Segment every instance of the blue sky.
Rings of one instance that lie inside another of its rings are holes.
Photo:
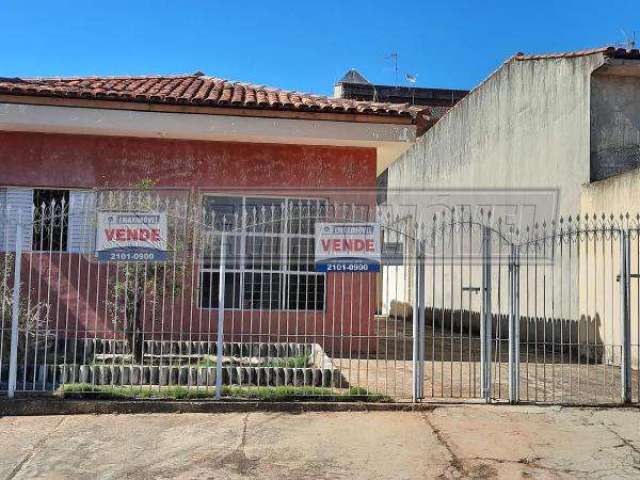
[[[640,0],[494,1],[317,1],[290,0],[278,2],[184,0],[170,1],[121,0],[74,2],[59,0],[0,0],[0,76],[23,76],[129,75],[190,73],[200,70],[208,75],[330,95],[333,83],[349,68],[355,67],[373,82],[395,84],[394,66],[388,55],[397,51],[401,85],[406,72],[418,74],[418,86],[472,88],[514,52],[539,53],[590,48],[624,41],[623,30],[630,34],[635,30],[640,45]]]

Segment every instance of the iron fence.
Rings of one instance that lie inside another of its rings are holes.
[[[517,231],[487,214],[447,213],[419,225],[371,205],[340,205],[323,199],[211,196],[198,203],[163,198],[152,192],[104,192],[68,197],[17,209],[5,204],[0,210],[0,389],[10,394],[32,392],[95,392],[99,394],[134,396],[280,398],[294,396],[326,398],[345,397],[406,400],[439,399],[471,399],[560,403],[612,403],[640,401],[640,337],[640,241],[638,217],[576,217]],[[318,272],[315,268],[315,225],[326,223],[374,223],[380,226],[383,252],[381,272]],[[161,212],[167,217],[166,258],[96,257],[96,232],[100,213],[143,215]]]

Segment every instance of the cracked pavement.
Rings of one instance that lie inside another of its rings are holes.
[[[0,418],[0,479],[227,479],[250,478],[279,479],[539,479],[574,478],[607,479],[640,478],[640,410],[517,406],[454,405],[439,406],[430,412],[310,413],[301,414],[271,413],[92,415]]]

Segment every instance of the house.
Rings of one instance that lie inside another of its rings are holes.
[[[419,107],[421,112],[418,123],[418,137],[432,126],[452,107],[468,94],[468,90],[431,88],[409,86],[374,84],[368,81],[361,73],[354,69],[350,69],[334,86],[334,98],[339,98],[363,101],[386,102],[401,104],[407,104]],[[383,173],[385,168],[390,164],[381,162],[379,166],[379,174]]]
[[[24,289],[39,302],[46,297],[46,330],[63,328],[67,335],[105,337],[118,336],[117,312],[108,312],[110,300],[101,291],[110,280],[109,265],[97,264],[94,254],[95,220],[87,220],[86,204],[95,204],[96,192],[131,190],[145,185],[162,195],[204,208],[203,220],[212,209],[229,211],[229,217],[242,210],[302,203],[314,209],[337,202],[374,206],[377,165],[390,163],[415,142],[416,122],[420,109],[408,105],[338,99],[225,80],[198,73],[192,75],[100,78],[1,78],[0,85],[0,204],[5,215],[0,227],[1,250],[11,252],[15,250],[18,213],[35,227],[23,229],[23,270],[28,279]],[[230,340],[291,342],[310,341],[339,344],[346,335],[365,337],[372,334],[373,302],[365,303],[357,319],[345,317],[345,304],[363,279],[341,278],[339,284],[332,274],[319,273],[291,252],[313,249],[313,227],[282,232],[282,242],[271,242],[269,234],[258,230],[240,240],[238,255],[249,256],[248,245],[272,245],[271,254],[278,257],[278,266],[227,266],[225,328]],[[198,261],[198,275],[194,274],[193,285],[181,291],[191,309],[189,316],[176,305],[163,305],[158,315],[171,316],[171,326],[165,321],[161,336],[158,319],[146,318],[142,333],[163,339],[187,336],[210,340],[215,330],[219,263]],[[65,202],[58,222],[42,229],[41,205]],[[181,226],[187,221],[176,216],[168,221]]]

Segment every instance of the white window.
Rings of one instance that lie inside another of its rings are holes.
[[[205,222],[214,226],[217,231],[224,229],[226,250],[225,261],[225,308],[253,310],[303,310],[320,311],[325,309],[325,274],[314,272],[314,238],[315,222],[321,206],[327,205],[324,200],[307,200],[271,197],[254,197],[208,196],[204,198]],[[204,308],[218,308],[218,301],[220,241],[203,247],[200,281],[200,305]]]
[[[0,251],[14,251],[16,247],[16,227],[19,220],[22,226],[22,250],[27,251],[42,251],[84,253],[92,251],[95,234],[93,217],[95,206],[95,193],[87,190],[39,189],[19,187],[0,187]]]

